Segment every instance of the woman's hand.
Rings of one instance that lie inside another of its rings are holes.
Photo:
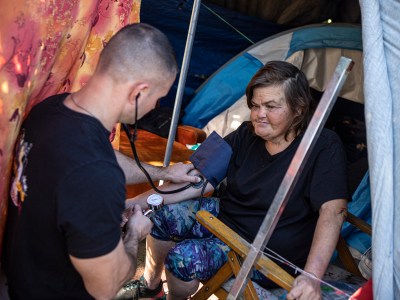
[[[347,209],[347,201],[344,199],[336,199],[325,202],[319,210],[319,216],[315,231],[311,248],[306,264],[304,268],[306,272],[316,274],[316,278],[322,278],[324,274],[336,245],[345,216]],[[321,294],[319,281],[309,276],[301,275],[294,280],[293,286],[290,292],[287,296],[288,300],[295,299],[321,299]]]
[[[294,281],[291,291],[287,295],[287,300],[296,300],[294,299],[303,300],[320,300],[322,296],[321,297],[321,292],[320,285],[319,281],[313,278],[306,275],[299,275]]]

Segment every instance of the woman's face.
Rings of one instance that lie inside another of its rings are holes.
[[[287,104],[282,86],[271,86],[269,87],[263,87],[255,88],[253,92],[252,106],[250,116],[251,121],[254,127],[255,134],[267,141],[275,143],[280,143],[284,141],[285,134],[289,129],[295,116],[287,105]]]

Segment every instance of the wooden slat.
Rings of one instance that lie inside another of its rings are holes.
[[[212,278],[205,283],[203,285],[200,290],[197,291],[196,294],[191,297],[192,300],[202,300],[207,299],[212,295],[216,293],[221,287],[222,284],[230,278],[233,274],[231,267],[229,263],[225,263]]]
[[[219,300],[226,300],[227,296],[228,296],[228,292],[221,288],[219,289],[216,291],[215,291],[214,295],[218,297]],[[202,300],[204,300],[203,298]]]
[[[350,213],[348,213],[346,220],[348,222],[356,227],[362,231],[367,234],[372,235],[372,229],[370,224],[359,218]]]
[[[239,273],[241,265],[240,266],[240,261],[238,256],[234,251],[230,251],[228,254],[228,261],[235,276]],[[258,296],[251,280],[249,280],[244,290],[243,295],[244,299],[247,300],[258,300]]]
[[[348,247],[344,238],[340,235],[338,240],[337,247],[339,257],[345,269],[350,272],[362,278],[362,275]]]
[[[199,211],[196,215],[196,217],[201,224],[225,243],[233,250],[243,258],[246,256],[250,248],[250,244],[210,213],[206,211]],[[268,278],[286,290],[290,290],[293,282],[294,278],[272,261],[264,255],[261,255],[256,264],[256,268]]]

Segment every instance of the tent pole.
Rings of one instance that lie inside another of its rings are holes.
[[[201,0],[194,0],[189,28],[187,38],[181,69],[177,90],[171,123],[166,150],[164,158],[163,166],[165,167],[169,165],[172,152],[173,144],[175,140],[176,131],[178,124],[179,117],[181,106],[183,94],[187,76],[192,49],[196,28]]]
[[[227,297],[227,300],[233,300],[238,298],[246,285],[250,271],[256,261],[260,256],[260,250],[265,248],[285,207],[293,189],[316,142],[328,116],[345,81],[354,63],[350,58],[341,57],[332,78],[331,78],[307,129],[293,158],[270,207],[251,246],[247,255],[237,276],[230,292]]]

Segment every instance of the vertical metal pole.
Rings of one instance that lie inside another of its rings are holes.
[[[244,262],[238,274],[231,290],[227,298],[229,300],[237,299],[243,291],[248,279],[249,272],[260,255],[260,250],[265,248],[286,205],[288,200],[310,154],[342,87],[354,63],[349,58],[341,57],[332,78],[329,82],[309,125],[295,154],[271,205],[251,246]]]
[[[169,165],[172,152],[173,144],[175,140],[176,130],[178,123],[182,100],[185,85],[187,76],[194,38],[196,29],[199,11],[201,0],[194,0],[191,17],[185,49],[182,64],[177,91],[173,112],[170,130],[163,164],[165,167]]]

